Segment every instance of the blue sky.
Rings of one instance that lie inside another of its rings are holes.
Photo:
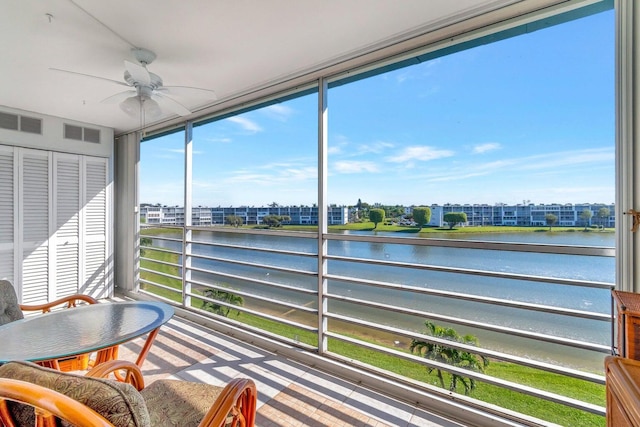
[[[328,203],[352,205],[358,202],[410,205],[457,203],[555,203],[614,203],[614,54],[613,11],[608,12],[454,54],[333,88],[329,92]],[[198,127],[194,129],[193,205],[215,206],[311,205],[317,202],[316,94],[312,94]],[[182,205],[183,135],[179,133],[142,143],[140,202]]]

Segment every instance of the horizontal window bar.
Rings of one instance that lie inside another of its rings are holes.
[[[272,270],[285,272],[304,275],[316,275],[317,273],[313,271],[302,270],[283,267],[276,266],[268,264],[261,264],[253,262],[248,261],[244,261],[218,257],[201,255],[191,254],[190,257],[192,258],[213,261],[223,262],[235,265],[241,265]]]
[[[186,293],[188,296],[200,299],[206,299],[211,302],[229,307],[244,313],[255,315],[255,316],[271,320],[275,322],[284,324],[312,332],[317,333],[318,329],[315,327],[308,326],[303,324],[267,314],[265,313],[250,309],[244,307],[226,303],[219,300],[215,300],[206,298],[201,295],[196,294],[192,293]],[[209,312],[205,310],[200,309],[198,310],[204,311],[211,315],[219,317],[225,317],[223,316],[219,316],[213,313]]]
[[[317,290],[312,290],[288,285],[280,284],[268,281],[250,278],[243,276],[202,269],[192,267],[189,270],[203,273],[212,274],[216,276],[224,277],[226,278],[242,280],[249,283],[253,283],[272,287],[285,290],[293,291],[306,294],[314,295],[318,294]]]
[[[324,276],[331,280],[360,284],[374,287],[415,293],[469,301],[503,306],[508,307],[570,316],[610,322],[612,315],[604,313],[597,313],[545,305],[493,298],[427,288],[423,288],[392,283],[375,281],[328,274]]]
[[[480,322],[476,322],[438,314],[416,310],[396,307],[391,307],[385,304],[366,301],[354,298],[340,296],[332,294],[326,294],[326,298],[355,304],[368,307],[426,318],[461,325],[527,338],[589,350],[609,354],[612,349],[608,346],[600,345],[581,341],[562,338],[544,334],[499,326]],[[333,313],[326,313],[325,316],[338,319],[344,317]]]
[[[572,279],[567,279],[552,277],[528,275],[526,274],[510,273],[482,270],[466,269],[457,267],[437,266],[432,265],[389,261],[347,257],[331,255],[326,255],[326,259],[339,261],[388,266],[417,269],[478,276],[493,277],[504,279],[525,280],[538,282],[604,289],[614,289],[614,283],[604,282],[587,281]]]
[[[364,320],[334,314],[329,316],[331,317],[349,323],[360,326],[378,330],[413,339],[417,339],[481,355],[487,357],[517,364],[579,379],[599,384],[605,384],[605,378],[604,376],[543,362],[537,360],[516,356],[501,352],[487,349],[442,338],[413,332]]]
[[[298,310],[314,314],[318,313],[317,309],[307,307],[271,298],[264,297],[254,294],[234,289],[217,286],[193,280],[189,281],[189,283],[195,284],[203,287],[241,296],[246,297],[287,307],[293,310]],[[193,296],[197,296],[198,298],[212,302],[221,303],[221,305],[237,308],[239,306],[225,303],[219,300],[209,298],[204,295],[200,296],[194,293]]]
[[[317,253],[309,252],[290,251],[284,250],[274,249],[259,247],[251,247],[247,246],[237,245],[218,243],[207,242],[203,241],[192,240],[187,242],[189,243],[201,245],[212,247],[229,248],[233,249],[253,251],[271,253],[292,256],[317,257]]]
[[[165,261],[144,257],[140,257],[141,262],[142,261],[146,261],[150,263],[165,265],[173,267],[182,268],[182,264],[173,263]]]
[[[139,272],[146,272],[148,273],[157,275],[172,279],[174,279],[181,282],[182,281],[182,277],[181,276],[177,276],[166,273],[141,267]],[[140,279],[143,280],[145,279]]]

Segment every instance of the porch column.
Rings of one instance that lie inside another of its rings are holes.
[[[137,291],[137,287],[139,271],[139,220],[138,193],[138,168],[140,156],[140,144],[138,133],[134,132],[117,138],[115,142],[114,153],[114,184],[115,188],[114,195],[114,223],[115,227],[114,234],[114,274],[116,291]]]

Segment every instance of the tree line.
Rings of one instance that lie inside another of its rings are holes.
[[[404,215],[404,218],[412,220],[421,229],[427,225],[428,225],[431,220],[431,207],[421,206],[412,208],[412,213]],[[467,215],[463,212],[450,212],[443,215],[443,220],[449,227],[449,229],[453,229],[457,225],[467,222]],[[369,221],[374,222],[374,230],[379,223],[384,223],[386,216],[386,210],[379,208],[369,209],[368,216]]]
[[[604,224],[611,213],[609,208],[601,207],[595,215],[598,220],[598,224],[597,224],[600,228],[604,228]],[[590,224],[591,226],[591,220],[594,214],[590,209],[584,209],[579,216],[580,219],[583,223],[585,231]],[[550,229],[557,223],[558,217],[553,214],[549,213],[545,215],[545,219],[546,225],[548,225]]]

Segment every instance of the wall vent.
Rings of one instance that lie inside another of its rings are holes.
[[[42,119],[24,116],[4,112],[0,112],[0,128],[5,129],[38,134],[42,134]]]
[[[66,139],[70,139],[82,141],[82,127],[66,124],[64,124],[64,138]]]
[[[100,130],[88,128],[84,128],[84,141],[89,142],[96,143],[100,143]]]
[[[100,130],[82,127],[68,124],[64,124],[64,138],[69,139],[88,142],[95,143],[100,143]]]
[[[18,123],[19,119],[18,115],[0,112],[0,128],[5,129],[14,130],[18,130]]]
[[[37,118],[22,116],[20,116],[20,131],[25,132],[38,134],[42,134],[42,120]]]

